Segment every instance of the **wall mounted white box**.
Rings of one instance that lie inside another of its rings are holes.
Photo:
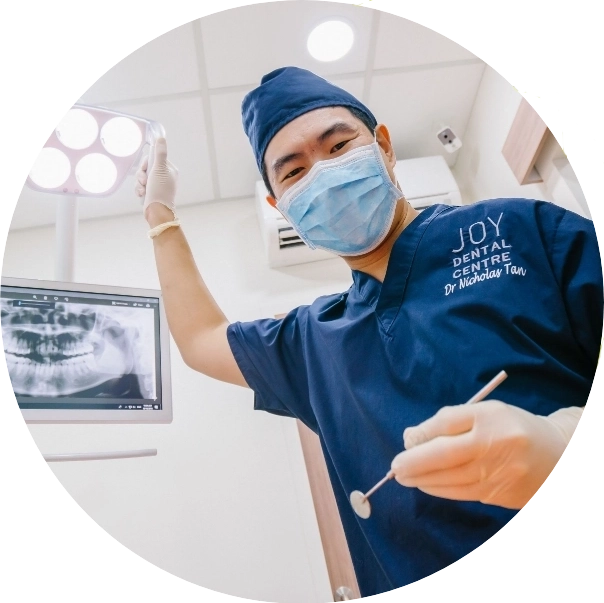
[[[462,205],[461,193],[453,175],[442,155],[409,159],[397,161],[394,171],[405,197],[414,208],[420,210],[435,204]]]

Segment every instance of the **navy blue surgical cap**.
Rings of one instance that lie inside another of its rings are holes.
[[[301,115],[318,108],[336,106],[354,107],[367,115],[374,128],[378,122],[369,109],[352,95],[308,70],[290,66],[274,70],[263,77],[259,86],[246,95],[242,103],[242,112],[243,126],[252,146],[258,167],[261,172],[265,151],[272,138],[285,125]]]

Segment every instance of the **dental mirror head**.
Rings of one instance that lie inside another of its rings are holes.
[[[367,519],[371,514],[371,506],[366,496],[361,492],[357,490],[352,492],[350,496],[350,502],[353,509],[356,514],[363,519]]]

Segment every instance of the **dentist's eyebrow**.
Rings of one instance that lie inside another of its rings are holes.
[[[277,177],[284,166],[289,163],[295,160],[303,157],[303,154],[298,152],[299,153],[291,153],[287,155],[281,157],[273,162],[272,167],[273,174]]]
[[[337,122],[330,127],[317,137],[317,141],[320,145],[335,134],[339,133],[352,134],[356,134],[359,130],[346,122]],[[301,159],[304,155],[301,153],[290,153],[275,160],[272,165],[273,174],[277,177],[285,165],[295,160]]]
[[[337,133],[352,134],[356,134],[359,130],[348,123],[344,122],[337,122],[326,130],[319,136],[317,138],[317,143],[322,143],[333,135]]]

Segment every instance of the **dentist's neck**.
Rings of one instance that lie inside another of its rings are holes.
[[[392,226],[385,240],[374,250],[366,255],[351,257],[343,257],[350,268],[368,274],[381,282],[384,280],[392,247],[399,236],[403,231],[419,214],[403,197],[398,202],[395,210],[395,214]]]

